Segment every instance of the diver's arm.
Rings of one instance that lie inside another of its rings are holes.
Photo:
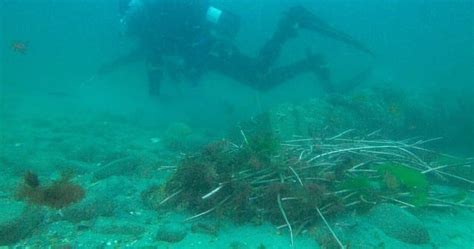
[[[143,49],[139,48],[134,50],[129,53],[117,58],[114,60],[110,62],[103,64],[99,69],[97,74],[100,76],[111,73],[121,67],[126,65],[137,61],[144,58],[144,53]]]

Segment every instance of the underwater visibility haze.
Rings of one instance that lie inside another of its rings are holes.
[[[0,248],[185,248],[248,249],[281,248],[385,248],[474,249],[474,34],[474,0],[366,0],[260,0],[66,0],[0,0]]]

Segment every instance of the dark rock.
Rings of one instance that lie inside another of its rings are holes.
[[[108,199],[114,199],[114,201],[121,198],[121,197],[134,195],[138,191],[136,182],[133,182],[129,177],[119,176],[112,176],[96,184],[87,190],[93,193],[97,196],[102,196]]]
[[[64,217],[60,218],[75,223],[80,223],[78,222],[94,219],[100,216],[106,217],[110,217],[114,215],[114,210],[115,212],[116,207],[115,203],[110,198],[102,197],[91,198],[85,199],[80,203],[65,209],[64,208],[62,213]]]
[[[383,203],[377,206],[372,209],[369,214],[369,222],[384,232],[388,236],[392,237],[406,243],[415,244],[425,244],[430,242],[430,237],[427,230],[419,219],[407,211],[395,205]]]
[[[248,249],[249,247],[249,246],[242,242],[238,241],[232,241],[229,245],[228,249]]]
[[[156,239],[156,240],[161,241],[163,241],[171,243],[176,243],[182,240],[186,237],[187,234],[186,229],[184,226],[177,224],[166,224],[168,225],[163,225],[159,227],[157,232]]]
[[[130,224],[128,225],[115,225],[111,224],[113,225],[106,227],[105,226],[98,229],[97,228],[97,232],[104,234],[125,235],[135,236],[139,236],[141,235],[145,232],[145,228],[142,226]]]
[[[80,221],[76,226],[76,230],[79,231],[85,231],[89,230],[93,227],[94,223],[94,221],[90,220],[83,220],[85,221]]]
[[[131,156],[126,157],[122,158],[112,161],[96,170],[93,174],[93,178],[97,181],[116,175],[125,175],[130,174],[135,171],[136,168],[144,162],[137,157]]]
[[[140,236],[146,231],[145,227],[144,227],[137,223],[133,223],[126,220],[118,220],[114,217],[110,218],[102,218],[97,221],[93,229],[97,232],[103,234],[119,235],[136,236]]]
[[[161,201],[166,197],[163,197],[163,191],[161,187],[156,185],[153,185],[143,191],[140,196],[141,196],[141,200],[144,206],[145,207],[149,209],[156,210],[160,207],[160,206]]]
[[[219,232],[219,225],[215,222],[196,222],[198,223],[194,223],[191,227],[191,231],[194,233],[200,233],[209,235],[213,236],[217,236]]]
[[[30,207],[26,206],[21,203],[12,202],[14,203],[3,203],[0,205],[0,209],[2,216],[0,219],[0,246],[13,244],[19,242],[19,241],[28,237],[32,234],[35,229],[37,229],[44,219],[45,213],[44,209],[36,207]]]

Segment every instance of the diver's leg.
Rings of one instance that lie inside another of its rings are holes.
[[[334,92],[334,87],[332,83],[329,70],[322,56],[320,55],[309,55],[308,57],[302,60],[296,62],[290,65],[276,68],[270,69],[263,79],[260,81],[260,85],[258,87],[259,90],[269,90],[291,79],[298,75],[305,73],[314,73],[318,78],[321,85],[326,92]]]
[[[273,34],[271,38],[266,42],[259,52],[258,57],[259,65],[259,69],[263,72],[268,70],[275,62],[278,58],[285,43],[290,39],[296,36],[297,32],[297,22],[293,17],[289,15],[285,15],[279,22],[276,30]]]
[[[152,96],[156,96],[156,97],[160,95],[160,92],[161,82],[163,78],[163,70],[159,69],[148,69],[147,73],[148,77],[148,85],[149,95]]]
[[[229,52],[212,53],[207,60],[209,69],[216,71],[252,88],[264,91],[269,90],[298,75],[304,73],[313,73],[318,77],[323,88],[328,92],[334,92],[333,85],[331,81],[330,73],[326,65],[324,58],[320,55],[309,55],[304,59],[290,65],[261,71],[258,66],[260,61],[241,53],[235,48]]]
[[[148,81],[148,90],[150,96],[159,97],[161,88],[161,83],[164,77],[165,68],[163,60],[160,51],[156,51],[150,50],[147,55],[148,55],[146,62]]]
[[[318,17],[300,5],[290,8],[290,9],[279,22],[277,29],[271,38],[262,48],[259,53],[259,62],[260,70],[264,71],[269,69],[272,64],[276,61],[281,52],[283,45],[290,39],[296,36],[298,28],[302,28],[325,35],[326,36],[344,43],[372,56],[374,55],[366,46],[343,32],[337,30],[333,28]]]
[[[366,46],[349,35],[332,27],[328,24],[305,8],[301,6],[295,6],[290,9],[287,13],[285,19],[289,19],[288,23],[293,23],[299,27],[315,32],[317,32],[333,39],[344,43],[358,50],[368,54],[374,57],[374,55]]]
[[[227,76],[245,85],[249,86],[253,88],[257,88],[260,72],[257,68],[258,63],[256,59],[248,56],[242,53],[235,47],[229,47],[231,48],[219,49],[214,49],[208,56],[206,65],[207,69],[214,71]]]

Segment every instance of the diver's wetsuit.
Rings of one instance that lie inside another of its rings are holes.
[[[271,38],[263,47],[256,58],[245,55],[227,39],[220,39],[211,32],[216,29],[216,24],[210,23],[208,17],[210,5],[208,0],[131,0],[141,4],[136,12],[132,9],[128,15],[127,22],[129,33],[138,37],[147,57],[150,95],[160,95],[160,84],[164,75],[163,58],[168,56],[182,58],[183,69],[181,73],[195,82],[204,71],[217,71],[251,87],[261,90],[268,90],[299,74],[307,72],[313,72],[319,77],[324,88],[329,91],[333,91],[329,74],[321,55],[309,55],[305,58],[288,66],[278,67],[273,67],[284,45],[290,38],[295,37],[298,27],[305,28],[323,34],[352,46],[357,49],[370,54],[369,50],[347,35],[333,29],[302,7],[291,8],[279,22],[278,28]],[[235,33],[237,29],[233,28],[230,33]]]
[[[186,68],[188,70],[182,70],[182,74],[190,78],[197,77],[202,70],[202,64],[197,61],[200,58],[207,56],[209,50],[211,37],[210,30],[210,26],[205,19],[205,14],[209,4],[207,0],[132,0],[129,7],[125,11],[125,20],[127,27],[127,34],[138,38],[139,45],[145,55],[147,63],[147,70],[150,94],[156,96],[160,94],[160,87],[165,71],[171,71],[166,67],[167,61],[171,56],[174,63]]]

